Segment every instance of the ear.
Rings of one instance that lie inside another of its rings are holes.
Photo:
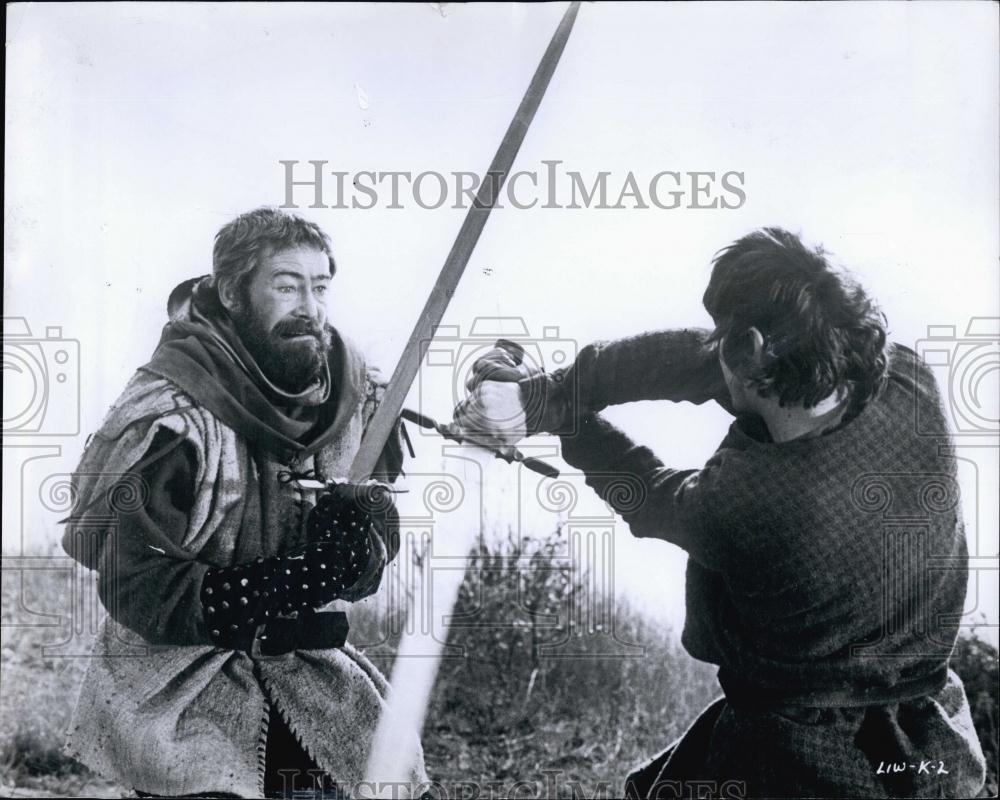
[[[235,286],[236,281],[223,279],[217,282],[217,290],[220,301],[226,310],[231,313],[239,310],[241,304],[238,299]]]
[[[764,352],[764,338],[759,330],[755,327],[750,327],[747,331],[747,335],[752,343],[753,351],[751,358],[755,366],[759,367],[763,366]]]

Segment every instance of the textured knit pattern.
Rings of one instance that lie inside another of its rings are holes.
[[[199,592],[206,571],[281,555],[308,543],[307,518],[317,494],[281,477],[292,471],[344,476],[377,400],[375,383],[358,360],[360,399],[336,435],[317,451],[283,463],[225,425],[166,380],[141,370],[130,382],[86,450],[75,477],[78,508],[86,510],[67,527],[63,547],[84,564],[99,571],[100,597],[110,612],[82,687],[70,734],[69,752],[95,771],[119,783],[159,795],[228,792],[247,797],[261,796],[264,778],[259,755],[261,719],[270,696],[310,757],[344,787],[361,782],[388,686],[378,671],[353,648],[294,651],[282,657],[253,659],[245,652],[214,646],[201,607]],[[142,479],[154,440],[164,441],[164,431],[179,439],[193,459],[196,487],[183,512],[175,504],[172,476]],[[421,764],[410,775],[414,783],[427,780]]]
[[[564,459],[587,474],[588,481],[629,524],[634,535],[671,541],[689,552],[684,645],[694,657],[720,665],[720,679],[729,701],[713,724],[707,752],[698,753],[697,777],[746,780],[758,794],[884,796],[897,790],[875,774],[879,761],[943,759],[950,773],[919,785],[937,794],[961,796],[982,786],[983,760],[960,681],[946,669],[966,593],[967,558],[954,461],[942,446],[949,442],[938,393],[928,369],[906,348],[893,348],[887,390],[855,418],[821,437],[774,444],[759,421],[739,417],[709,463],[699,470],[670,470],[647,448],[640,446],[591,411],[630,399],[704,400],[721,394],[721,373],[692,331],[651,335],[588,349],[562,380],[577,393],[577,433],[562,438]],[[918,435],[915,422],[918,402],[924,423],[935,413],[936,435]],[[837,710],[833,717],[814,716],[824,709]]]

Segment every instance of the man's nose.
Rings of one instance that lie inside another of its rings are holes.
[[[298,316],[314,320],[319,320],[323,306],[317,299],[312,291],[305,289],[300,297],[300,302],[296,312]]]

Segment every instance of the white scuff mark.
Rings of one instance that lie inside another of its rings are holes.
[[[384,798],[399,796],[392,790],[407,786],[411,771],[422,759],[418,736],[424,724],[451,617],[465,573],[464,569],[439,570],[434,568],[430,537],[412,543],[411,557],[417,568],[410,571],[404,589],[406,621],[391,672],[391,686],[405,689],[390,692],[372,744],[365,776],[366,785],[379,788],[370,796]],[[464,512],[450,523],[455,527],[446,531],[457,552],[470,552],[483,529],[482,507],[474,503],[460,505]],[[494,453],[466,444],[454,474],[462,486],[475,487],[481,492],[482,476],[495,459]],[[428,603],[433,575],[433,611]]]
[[[439,3],[433,2],[429,5],[443,18],[447,17],[448,15],[445,10],[445,6],[449,5],[449,3]]]
[[[538,672],[539,671],[536,666],[531,672],[526,692],[525,702],[529,701],[537,678]]]
[[[147,545],[149,548],[161,554],[165,554],[165,549],[151,545]]]
[[[368,94],[358,83],[354,83],[354,87],[356,94],[359,107],[362,111],[368,111],[370,104]]]

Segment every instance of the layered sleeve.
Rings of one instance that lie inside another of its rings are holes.
[[[181,545],[186,533],[194,496],[197,457],[192,444],[168,429],[160,429],[133,473],[141,477],[143,502],[135,507],[116,508],[114,528],[106,538],[97,564],[99,595],[110,616],[151,643],[180,645],[207,644],[211,642],[202,614],[199,593],[204,576],[210,567]]]
[[[590,344],[581,349],[573,364],[566,368],[524,379],[521,383],[529,418],[529,430],[539,430],[538,419],[556,416],[562,420],[567,431],[579,420],[609,406],[644,400],[665,400],[700,404],[713,400],[731,412],[730,397],[714,350],[709,343],[709,330],[693,328],[649,332],[617,340]],[[559,414],[545,413],[545,407],[561,407]]]
[[[209,418],[195,411],[188,398],[164,382],[139,372],[129,383],[97,432],[92,436],[73,475],[74,509],[66,521],[61,545],[70,556],[88,568],[97,571],[98,594],[111,618],[151,643],[192,645],[210,642],[200,609],[199,592],[203,577],[211,565],[197,558],[208,536],[204,508],[199,516],[195,511],[195,487],[201,481],[215,481],[210,458],[201,443],[210,439]]]
[[[731,499],[724,487],[730,477],[727,473],[730,451],[721,448],[702,469],[679,470],[667,468],[649,448],[636,444],[624,433],[599,416],[592,414],[581,419],[574,434],[561,437],[563,459],[584,473],[587,484],[625,520],[634,536],[642,538],[660,538],[680,546],[702,565],[712,570],[724,570],[738,558],[738,549],[714,522],[716,510]]]

